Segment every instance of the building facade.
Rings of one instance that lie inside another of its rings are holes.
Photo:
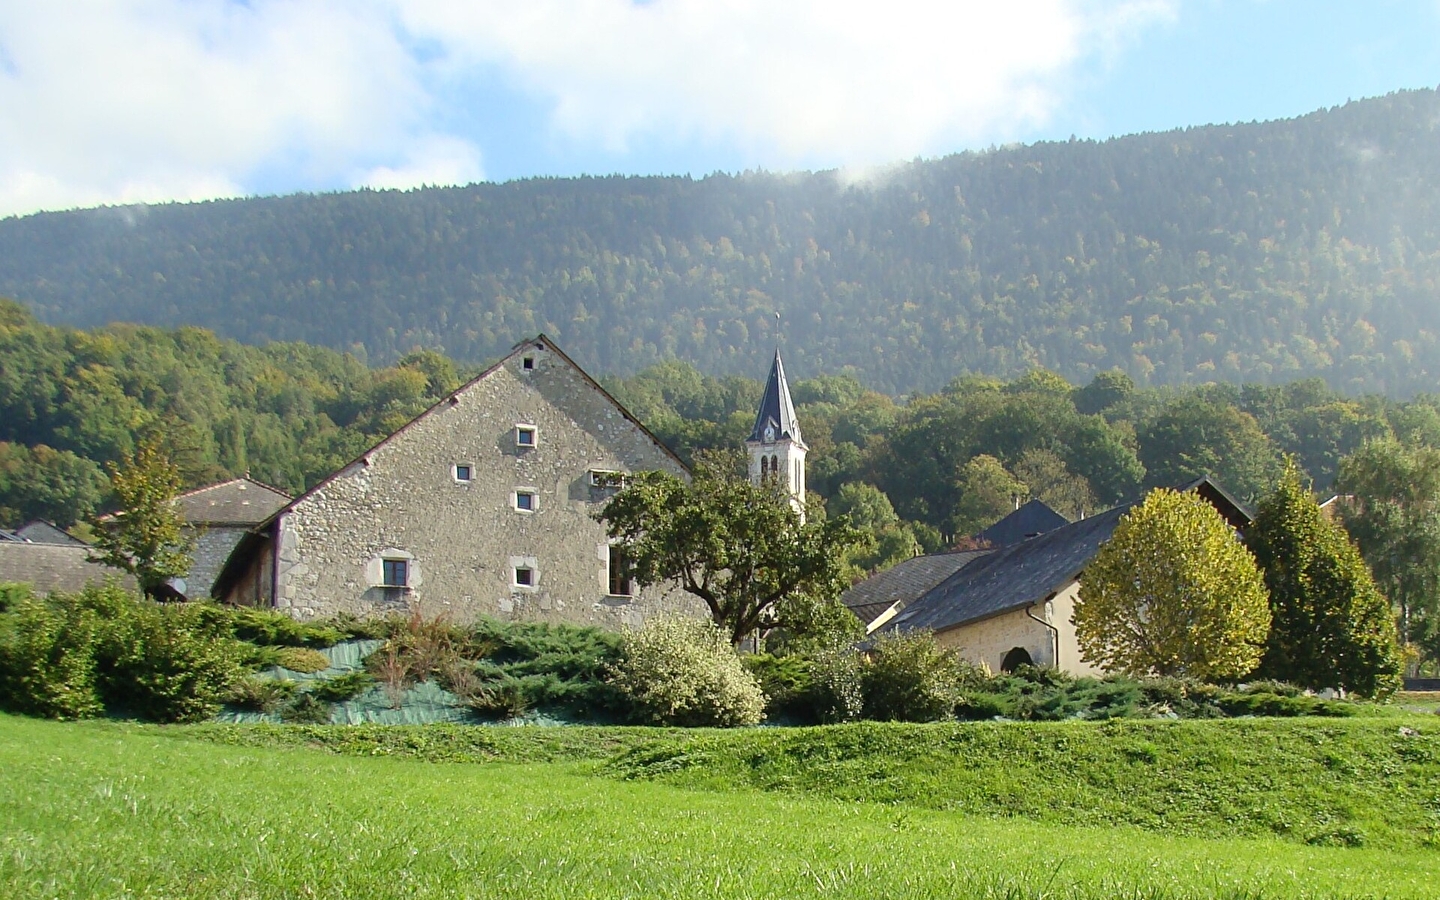
[[[213,595],[228,602],[275,607],[299,618],[415,611],[465,620],[481,617],[632,627],[661,612],[699,614],[698,603],[682,593],[662,588],[638,589],[627,576],[623,554],[609,542],[596,514],[633,471],[661,470],[687,477],[683,464],[544,335],[518,344],[511,354],[248,533],[217,578]]]

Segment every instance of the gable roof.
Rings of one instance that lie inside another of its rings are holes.
[[[293,500],[289,494],[245,476],[198,489],[178,496],[176,501],[187,524],[196,525],[254,525],[263,522]]]
[[[767,424],[774,426],[776,440],[790,439],[804,445],[780,354],[777,348],[770,372],[763,392],[755,424],[747,441],[761,443],[774,442],[765,440],[764,432]]]
[[[25,542],[25,539],[14,532],[4,530],[0,530],[0,541],[7,542],[20,543]]]
[[[939,632],[1042,602],[1077,579],[1104,542],[1110,539],[1121,519],[1139,503],[1130,503],[1004,548],[965,567],[899,612],[883,629],[897,631],[925,629]],[[1249,513],[1207,475],[1175,489],[1179,492],[1195,492],[1212,504],[1234,529],[1241,530],[1253,521]]]
[[[1078,577],[1133,504],[1129,504],[1068,525],[992,553],[963,568],[902,610],[883,628],[895,631],[922,629],[941,631],[1040,602]]]
[[[838,600],[868,625],[896,603],[907,604],[922,596],[966,565],[990,552],[986,549],[932,554],[905,560],[854,585],[842,594]]]
[[[82,589],[88,584],[116,577],[126,589],[134,590],[137,586],[133,576],[91,560],[87,546],[23,542],[0,542],[0,582],[17,582],[30,584],[36,593],[45,594],[54,591],[76,592]]]
[[[74,537],[53,523],[37,519],[24,524],[13,533],[18,539],[35,543],[66,545],[71,546],[87,546],[85,542]]]
[[[238,576],[240,561],[248,558],[264,544],[263,533],[284,514],[359,464],[368,462],[369,457],[423,420],[439,411],[449,408],[457,402],[459,396],[479,384],[515,357],[532,348],[552,353],[580,375],[585,382],[619,412],[623,418],[637,428],[684,473],[689,473],[689,467],[611,394],[566,354],[544,332],[517,342],[506,355],[393,432],[255,524],[237,544],[216,575],[212,588],[212,596],[219,596]]]
[[[1070,524],[1068,520],[1039,499],[1032,499],[997,522],[975,535],[976,539],[984,542],[993,548],[1002,548]]]

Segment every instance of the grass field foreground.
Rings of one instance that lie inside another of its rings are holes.
[[[750,791],[693,791],[662,784],[595,777],[595,761],[437,764],[419,759],[348,756],[297,748],[226,746],[186,739],[182,731],[103,723],[64,724],[0,717],[0,894],[8,898],[93,897],[737,898],[784,897],[1091,898],[1432,897],[1440,874],[1440,854],[1428,850],[1316,847],[1275,839],[1197,839],[1122,828],[1075,827],[989,819],[907,805],[856,802]]]

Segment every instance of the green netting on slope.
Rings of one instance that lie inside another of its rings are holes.
[[[426,724],[443,722],[494,725],[563,724],[563,720],[532,712],[516,718],[499,722],[482,718],[461,703],[457,697],[433,682],[424,682],[407,689],[397,709],[383,689],[377,686],[351,700],[331,705],[331,724]],[[263,677],[299,682],[302,691],[308,683],[364,669],[364,659],[384,644],[378,640],[356,640],[344,642],[322,650],[331,663],[325,670],[311,674],[299,673],[272,666],[258,674]],[[277,713],[264,713],[227,707],[216,716],[218,721],[230,723],[278,723],[282,720]]]

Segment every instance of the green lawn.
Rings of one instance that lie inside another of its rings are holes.
[[[903,737],[919,743],[909,766],[961,768],[939,748],[956,746],[952,726],[694,733],[611,730],[471,729],[464,731],[401,729],[361,732],[158,728],[106,723],[65,724],[0,716],[0,897],[499,897],[532,898],[884,897],[1104,898],[1437,896],[1440,856],[1402,826],[1360,847],[1309,846],[1294,837],[1227,837],[1211,824],[1206,837],[1171,835],[1161,822],[1142,828],[1078,826],[960,813],[919,797],[857,801],[820,783],[859,785],[866,777],[840,764],[846,753],[897,761]],[[1335,749],[1387,744],[1380,731],[1327,737]],[[1165,743],[1128,734],[1110,742],[1147,740],[1157,748],[1126,764],[1156,765],[1167,751]],[[769,784],[774,766],[812,778],[814,783]],[[1400,757],[1396,778],[1429,772],[1429,763]],[[1401,747],[1433,748],[1434,732],[1395,739]],[[1326,769],[1318,777],[1338,783],[1370,776]],[[1284,791],[1299,764],[1278,768],[1274,787]],[[711,756],[708,765],[672,761],[687,750]],[[816,757],[832,754],[829,770],[802,761],[807,748]],[[1034,730],[1046,740],[1071,736],[1062,727]],[[1234,730],[1217,733],[1225,744],[1254,736]],[[215,739],[265,744],[296,742],[302,746],[244,746]],[[1394,719],[1369,723],[1395,734]],[[1364,808],[1355,821],[1373,830]],[[432,762],[465,757],[488,762]],[[742,763],[759,775],[740,778]]]

